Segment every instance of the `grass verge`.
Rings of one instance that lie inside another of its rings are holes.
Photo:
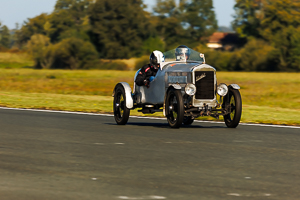
[[[102,113],[113,113],[112,109],[112,105],[113,97],[109,96],[85,95],[56,94],[42,93],[33,93],[11,92],[0,92],[0,106],[8,107],[52,110],[75,111],[79,112]],[[292,125],[300,125],[300,120],[299,116],[300,110],[286,108],[262,106],[258,106],[246,104],[247,105],[243,105],[243,112],[241,122],[250,123],[264,123],[269,124]],[[152,115],[145,115],[137,111],[139,109],[131,110],[131,115],[142,116],[148,116],[163,117],[162,113],[156,113]],[[199,118],[197,119],[210,120],[216,120],[210,117],[203,118]],[[222,121],[222,117],[220,120]]]
[[[25,53],[16,53],[4,52],[0,52],[0,68],[10,69],[13,68],[32,68],[32,67],[34,64],[33,60],[29,57],[29,55]]]
[[[0,69],[0,106],[23,108],[31,108],[72,111],[104,113],[112,113],[112,99],[111,95],[114,87],[118,82],[128,82],[132,86],[135,72],[131,71],[78,70],[74,71],[64,70],[45,70],[23,69]],[[300,82],[300,73],[277,73],[217,72],[218,84],[223,82],[227,84],[236,83],[241,86],[241,92],[243,103],[243,109],[242,122],[296,125],[300,125],[300,93],[298,89]],[[136,110],[132,110],[131,115],[144,115]],[[155,113],[157,114],[145,116],[155,116],[162,117],[162,113]],[[199,118],[207,120],[213,120],[213,118]]]

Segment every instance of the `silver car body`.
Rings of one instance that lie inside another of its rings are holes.
[[[207,106],[211,108],[217,106],[216,88],[217,86],[216,69],[213,67],[205,63],[204,55],[191,49],[191,54],[188,60],[181,60],[177,61],[175,57],[175,49],[164,53],[165,58],[165,62],[162,62],[154,80],[150,83],[150,87],[148,88],[144,86],[138,86],[134,83],[133,92],[128,83],[121,82],[125,90],[126,96],[126,107],[130,109],[135,108],[135,104],[142,105],[163,105],[166,97],[167,90],[171,87],[175,89],[180,89],[183,96],[185,93],[185,88],[187,84],[191,83],[197,86],[197,93],[192,98],[192,106],[200,108]],[[237,84],[230,85],[235,89],[240,89]],[[134,81],[139,71],[139,70],[135,73]]]
[[[184,95],[184,89],[187,83],[191,83],[196,84],[195,77],[195,72],[204,72],[208,71],[213,72],[214,78],[214,87],[216,84],[216,77],[215,68],[208,65],[196,62],[187,62],[183,63],[177,61],[175,62],[164,63],[164,66],[158,71],[156,76],[154,80],[150,83],[150,87],[148,88],[144,86],[135,86],[135,92],[134,90],[135,98],[135,102],[143,104],[163,104],[165,98],[166,92],[170,86],[176,89],[181,89]],[[196,99],[194,95],[192,105],[195,107],[201,107],[204,103],[212,107],[216,107],[216,96],[212,99]],[[215,93],[215,86],[212,92]]]
[[[205,72],[210,72],[213,76],[212,88],[210,88],[210,93],[215,94],[216,86],[216,69],[213,67],[205,63],[204,55],[198,52],[192,50],[190,57],[194,60],[184,60],[176,61],[175,54],[175,50],[172,50],[164,53],[166,62],[161,63],[161,67],[157,73],[155,79],[150,83],[150,87],[140,86],[135,85],[133,93],[134,101],[135,103],[144,104],[163,104],[165,99],[166,91],[167,93],[168,88],[172,87],[176,89],[181,89],[183,95],[185,94],[184,89],[187,84],[190,83],[196,84],[197,80],[197,74],[203,72],[205,77]],[[195,107],[202,107],[204,103],[210,107],[215,107],[217,103],[216,96],[214,95],[209,99],[199,99],[193,96],[192,105]],[[135,79],[137,75],[139,71],[137,71]]]
[[[240,87],[236,84],[227,85],[223,83],[217,85],[216,69],[205,63],[205,58],[203,54],[190,49],[187,54],[183,54],[175,53],[175,49],[164,53],[164,61],[160,63],[160,67],[155,77],[150,83],[150,87],[142,86],[137,86],[135,83],[132,91],[128,83],[124,82],[118,83],[115,88],[113,93],[114,99],[114,115],[117,123],[122,125],[126,124],[130,114],[129,109],[142,108],[137,112],[148,113],[162,112],[166,116],[169,124],[173,128],[178,128],[181,124],[190,125],[195,118],[202,116],[211,116],[219,119],[219,116],[224,116],[225,125],[230,128],[235,128],[239,124],[242,111],[242,101],[239,91]],[[134,82],[139,72],[137,71],[134,78]]]

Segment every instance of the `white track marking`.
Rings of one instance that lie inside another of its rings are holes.
[[[25,111],[44,112],[54,113],[71,114],[85,115],[100,116],[104,116],[113,117],[113,115],[111,114],[105,114],[91,113],[77,112],[65,111],[49,110],[31,109],[13,108],[4,107],[0,107],[0,109],[9,110],[18,110]],[[300,126],[290,126],[278,125],[260,124],[256,124],[240,123],[240,125],[251,126],[269,127],[282,128],[289,128],[300,129]],[[135,116],[130,116],[130,118],[150,119],[159,120],[167,120],[164,118],[153,117]],[[224,122],[210,121],[195,120],[194,122],[201,123],[207,123],[220,124],[224,124]]]
[[[95,145],[125,145],[125,143],[92,143]]]
[[[93,143],[96,145],[106,145],[103,143]]]
[[[240,143],[246,143],[253,142],[257,143],[261,143],[264,141],[258,140],[244,140],[246,141],[238,140],[233,140],[233,142]]]
[[[149,199],[165,199],[167,198],[162,196],[158,196],[152,195],[154,196],[150,196],[136,197],[121,196],[116,197],[120,199],[135,200],[142,200],[146,199],[144,200]]]
[[[233,196],[246,197],[268,197],[272,195],[267,193],[263,194],[250,194],[252,193],[248,194],[245,194],[231,193],[226,194],[229,196]]]
[[[236,193],[230,193],[226,195],[233,196],[242,196],[240,194]]]

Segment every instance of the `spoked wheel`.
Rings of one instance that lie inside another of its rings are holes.
[[[193,123],[194,119],[190,116],[184,116],[183,120],[183,124],[186,125],[191,125]]]
[[[113,104],[114,116],[115,120],[118,125],[125,125],[129,119],[130,111],[126,106],[126,100],[125,91],[122,85],[117,85],[115,89],[114,100]]]
[[[225,123],[228,128],[236,128],[239,124],[241,118],[242,110],[242,101],[241,96],[239,90],[231,89],[229,89],[228,93],[224,98],[224,103],[229,104],[230,104],[230,113],[226,115],[224,115],[224,119]],[[226,101],[228,102],[225,102]]]
[[[184,113],[183,99],[180,90],[176,90],[172,89],[168,92],[165,104],[166,114],[169,125],[173,128],[179,128],[181,125],[183,121]]]

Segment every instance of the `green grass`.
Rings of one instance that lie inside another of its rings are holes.
[[[74,71],[64,70],[44,70],[22,69],[0,69],[0,89],[3,91],[14,91],[18,92],[41,93],[67,94],[84,95],[100,95],[107,96],[111,95],[114,87],[117,82],[123,81],[128,82],[132,85],[133,81],[134,72],[126,71],[118,71],[110,70],[106,71],[100,70],[78,70]]]
[[[50,70],[18,69],[0,69],[0,106],[24,108],[31,108],[61,110],[103,113],[112,113],[112,99],[111,95],[114,87],[118,82],[129,82],[132,88],[135,71],[117,71],[87,70],[70,71],[66,70]],[[218,83],[238,83],[241,87],[241,93],[243,101],[243,109],[242,122],[297,125],[300,125],[300,92],[298,89],[300,81],[300,73],[276,73],[232,72],[217,72]],[[130,113],[133,115],[144,115],[135,110]],[[146,116],[158,116],[162,117],[162,113]],[[200,118],[210,120],[213,118]]]
[[[32,67],[34,64],[33,60],[30,58],[28,54],[22,53],[14,53],[4,52],[0,52],[0,68],[10,69],[11,68],[32,68]]]
[[[269,124],[288,125],[300,125],[300,110],[298,109],[286,108],[277,107],[259,106],[248,104],[244,104],[243,108],[243,112],[241,121],[243,122],[252,123],[264,123]]]
[[[76,111],[81,112],[111,113],[112,101],[112,97],[108,96],[86,95],[76,95],[62,94],[40,93],[36,93],[14,92],[0,92],[0,106],[8,107],[21,108],[41,109],[52,110]]]
[[[246,72],[217,72],[218,82],[231,83],[236,83],[241,86],[241,91],[244,104],[248,104],[252,105],[272,107],[276,108],[277,107],[283,108],[300,109],[300,93],[299,89],[300,81],[300,73],[268,73]]]

